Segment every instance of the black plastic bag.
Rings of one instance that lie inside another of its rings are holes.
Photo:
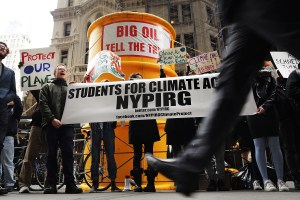
[[[231,178],[231,184],[232,190],[238,190],[247,189],[251,189],[252,187],[252,178],[251,174],[252,170],[252,163],[249,162],[241,168],[240,168],[239,172],[234,173]]]

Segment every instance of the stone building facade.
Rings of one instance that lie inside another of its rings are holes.
[[[175,47],[185,45],[189,53],[193,56],[206,52],[212,51],[218,48],[217,42],[218,30],[214,0],[125,0],[58,0],[56,9],[51,12],[54,21],[54,25],[51,46],[56,48],[58,55],[58,63],[63,63],[67,64],[70,75],[69,79],[78,82],[82,80],[87,68],[89,44],[88,45],[87,30],[91,23],[100,17],[115,12],[129,11],[150,13],[160,17],[172,24],[176,31]],[[185,66],[178,65],[175,70],[179,73],[184,73]]]

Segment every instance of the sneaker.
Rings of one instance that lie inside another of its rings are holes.
[[[271,180],[267,180],[266,182],[265,180],[264,187],[264,191],[270,192],[271,191],[277,191],[276,187],[275,187],[273,182]]]
[[[262,190],[263,189],[260,184],[259,181],[260,180],[254,180],[253,185],[253,190]]]
[[[20,188],[19,193],[29,193],[30,191],[29,192],[29,187],[25,186],[24,186]]]
[[[289,191],[289,189],[287,185],[284,181],[280,180],[278,180],[277,185],[280,192],[287,191]]]

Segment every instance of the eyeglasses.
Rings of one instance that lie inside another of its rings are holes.
[[[0,50],[7,50],[7,47],[3,45],[0,45]]]
[[[57,68],[58,71],[62,71],[63,72],[67,70],[64,68]]]

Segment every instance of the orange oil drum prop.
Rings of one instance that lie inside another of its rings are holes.
[[[173,48],[176,34],[174,29],[171,24],[159,17],[151,14],[132,12],[120,12],[103,16],[92,23],[88,30],[89,48],[89,62],[98,53],[103,50],[108,50],[113,52],[121,58],[122,71],[127,81],[132,72],[140,72],[145,79],[152,78],[159,78],[160,73],[160,69],[157,63],[158,54],[159,50]],[[130,174],[133,165],[132,161],[133,157],[133,149],[132,145],[128,144],[128,121],[126,121],[124,126],[121,126],[119,121],[115,131],[116,135],[115,142],[115,157],[118,169],[116,181],[119,187],[123,188],[125,176]],[[166,158],[167,154],[166,136],[164,131],[165,119],[158,119],[157,122],[161,138],[160,141],[154,143],[154,155],[161,158]],[[157,189],[174,189],[174,183],[160,174],[155,178],[155,185]],[[99,82],[104,79],[108,79],[111,81],[122,81],[110,73],[104,73],[94,80],[94,82]],[[176,76],[174,65],[168,65],[163,67],[167,77],[172,77]],[[146,159],[142,158],[141,167],[147,170],[147,163]],[[147,182],[147,177],[142,175],[143,187]]]

